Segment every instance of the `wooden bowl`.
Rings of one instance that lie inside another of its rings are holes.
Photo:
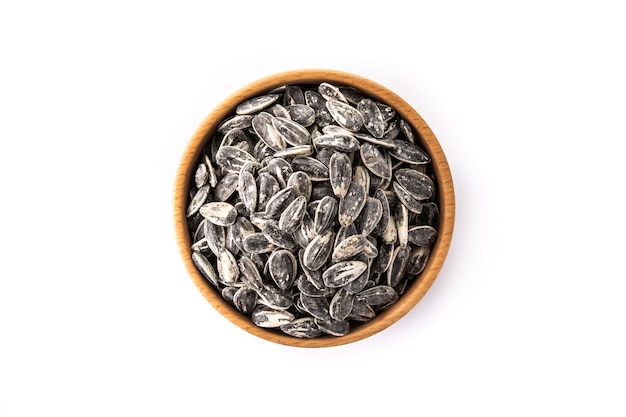
[[[398,95],[379,84],[354,74],[324,69],[303,69],[271,75],[256,81],[238,90],[216,107],[202,122],[193,135],[182,156],[175,180],[174,199],[174,222],[177,242],[183,262],[194,284],[205,298],[216,310],[233,323],[249,333],[275,343],[297,347],[326,347],[342,345],[360,340],[380,332],[398,321],[418,303],[429,289],[440,271],[448,252],[453,232],[455,209],[455,201],[452,177],[445,155],[437,139],[427,124],[417,112]],[[437,239],[432,248],[430,256],[425,268],[418,278],[412,280],[395,304],[370,321],[353,325],[349,333],[343,336],[326,335],[311,339],[302,339],[287,335],[278,330],[256,327],[248,316],[244,315],[223,299],[218,291],[199,273],[191,259],[191,238],[187,223],[186,212],[189,202],[189,193],[196,167],[205,147],[215,133],[219,123],[233,112],[238,104],[249,98],[257,96],[284,85],[318,84],[322,82],[354,87],[360,90],[364,95],[392,106],[415,130],[419,145],[430,154],[435,175],[436,195],[440,213]]]

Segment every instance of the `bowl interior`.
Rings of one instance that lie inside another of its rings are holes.
[[[256,81],[240,89],[227,98],[212,111],[202,122],[193,135],[184,152],[176,176],[174,194],[174,223],[178,247],[185,266],[193,282],[208,302],[226,318],[247,332],[272,342],[297,347],[325,347],[341,345],[357,341],[377,333],[395,323],[417,304],[432,285],[442,267],[448,252],[453,232],[455,204],[451,172],[440,144],[427,124],[415,110],[398,95],[379,84],[357,75],[338,71],[322,69],[308,69],[291,71],[272,75]],[[322,82],[357,88],[365,95],[389,105],[410,124],[416,134],[417,143],[431,156],[436,185],[436,201],[439,207],[439,222],[437,238],[423,272],[409,283],[405,291],[395,304],[366,323],[355,323],[347,335],[338,337],[327,335],[311,339],[301,339],[287,335],[277,330],[258,327],[252,323],[250,319],[224,300],[215,288],[199,273],[191,259],[191,248],[192,238],[187,225],[186,210],[189,203],[189,193],[196,166],[202,156],[205,148],[214,135],[220,122],[233,113],[238,104],[248,99],[285,85],[318,84]]]

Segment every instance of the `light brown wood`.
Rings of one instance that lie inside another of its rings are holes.
[[[328,347],[348,344],[376,334],[395,323],[410,311],[422,298],[430,288],[440,272],[450,247],[453,232],[455,215],[455,200],[452,176],[446,157],[437,139],[427,124],[417,112],[398,95],[379,84],[354,74],[324,69],[302,69],[276,74],[257,80],[235,92],[221,103],[204,119],[191,138],[184,152],[176,175],[173,204],[175,233],[180,254],[192,281],[209,303],[223,316],[247,332],[272,342],[295,347]],[[299,339],[283,334],[279,330],[265,329],[255,326],[248,317],[240,313],[223,299],[220,295],[199,273],[191,260],[191,238],[186,221],[186,210],[189,200],[189,185],[192,181],[195,167],[207,143],[213,136],[220,121],[232,113],[237,105],[242,101],[286,84],[316,84],[324,81],[358,88],[366,95],[391,105],[419,134],[423,148],[431,155],[436,176],[437,193],[440,212],[440,222],[437,240],[433,247],[426,267],[418,279],[411,282],[397,303],[367,323],[354,325],[348,335],[339,337],[325,336],[313,339]]]

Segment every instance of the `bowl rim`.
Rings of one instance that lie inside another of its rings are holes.
[[[231,322],[251,334],[271,342],[294,347],[329,347],[343,345],[364,339],[382,331],[395,323],[408,313],[423,297],[433,284],[443,266],[450,247],[455,222],[455,196],[451,171],[441,145],[428,125],[415,109],[397,94],[380,84],[359,75],[337,70],[312,68],[291,70],[266,76],[250,83],[239,89],[223,100],[207,115],[196,129],[184,150],[175,176],[173,207],[173,217],[177,246],[186,269],[194,284],[206,300],[222,315]],[[249,317],[244,315],[223,299],[216,289],[199,273],[191,259],[191,236],[187,224],[186,209],[189,201],[188,186],[192,180],[197,162],[209,140],[213,137],[220,122],[233,113],[237,105],[247,99],[285,85],[317,84],[325,82],[357,88],[365,95],[388,104],[413,127],[417,134],[419,142],[431,156],[431,165],[435,175],[439,214],[438,236],[433,246],[426,266],[420,275],[408,285],[398,302],[368,322],[356,325],[347,335],[337,337],[326,335],[311,339],[297,338],[281,333],[277,330],[258,327],[252,323]]]

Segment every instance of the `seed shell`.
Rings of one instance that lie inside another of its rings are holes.
[[[325,233],[315,236],[305,250],[303,256],[303,265],[307,268],[313,271],[316,271],[322,267],[328,258],[330,256],[333,244],[333,237],[334,235],[332,230],[327,230]]]
[[[343,261],[334,264],[321,274],[327,287],[338,288],[343,286],[358,278],[367,268],[367,263],[360,261]]]
[[[399,160],[413,164],[422,164],[429,163],[431,159],[428,154],[417,145],[404,140],[398,139],[393,140],[394,148],[390,149],[389,151],[392,156]]]
[[[279,289],[286,290],[290,288],[295,281],[297,270],[297,264],[294,255],[290,252],[284,249],[275,251],[271,254],[267,262],[270,276],[276,284]]]
[[[339,152],[335,152],[331,157],[329,163],[329,178],[334,194],[338,197],[345,197],[352,180],[352,166],[349,158],[345,153]]]
[[[346,103],[335,99],[331,99],[326,101],[326,106],[332,118],[342,127],[350,131],[356,131],[360,130],[364,123],[362,115],[357,109]]]
[[[379,107],[370,99],[363,99],[357,104],[357,109],[363,117],[364,122],[364,126],[370,134],[376,138],[382,138],[385,132],[385,122]]]
[[[242,115],[251,114],[262,110],[270,106],[276,102],[281,97],[277,94],[269,94],[265,95],[256,97],[246,100],[238,105],[236,108],[236,114]]]
[[[306,212],[306,198],[302,196],[297,197],[288,205],[280,216],[278,225],[280,229],[286,232],[291,233],[298,227],[299,227]]]
[[[338,220],[341,226],[347,226],[354,222],[361,212],[361,211],[365,205],[367,194],[364,186],[352,181],[345,196],[340,200],[338,210]]]
[[[285,333],[291,336],[299,338],[313,338],[321,336],[323,333],[316,323],[314,319],[309,317],[305,317],[303,318],[299,318],[279,327]]]

